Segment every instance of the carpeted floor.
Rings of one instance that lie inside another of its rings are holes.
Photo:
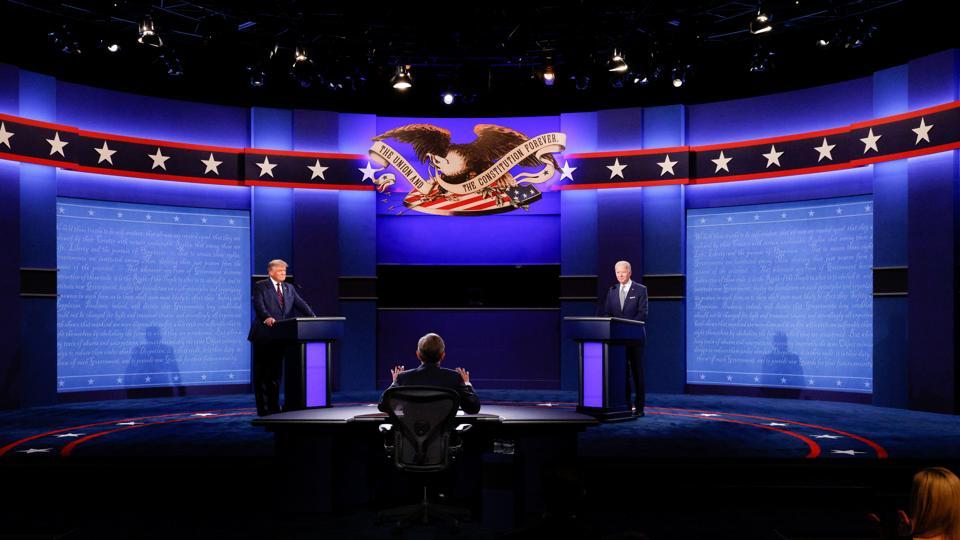
[[[600,425],[586,431],[580,437],[580,455],[585,459],[742,459],[892,459],[921,460],[956,459],[960,444],[960,417],[846,403],[718,396],[660,395],[648,395],[647,417],[638,420]],[[183,397],[77,403],[0,412],[0,459],[56,459],[82,456],[272,456],[273,436],[249,424],[254,415],[251,394],[208,397]],[[489,403],[520,403],[573,408],[576,394],[558,391],[487,391],[480,396]],[[377,391],[335,394],[334,404],[372,403],[380,397]]]

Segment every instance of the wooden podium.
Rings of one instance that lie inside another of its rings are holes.
[[[564,322],[566,332],[579,344],[580,374],[579,396],[577,411],[594,417],[602,421],[626,420],[632,417],[630,405],[626,399],[626,376],[628,347],[643,347],[645,343],[645,322],[612,317],[565,317]]]
[[[332,352],[334,343],[342,337],[345,317],[307,317],[280,320],[270,330],[270,339],[286,342],[288,348],[286,356],[284,392],[285,390],[284,411],[298,410],[330,406]]]

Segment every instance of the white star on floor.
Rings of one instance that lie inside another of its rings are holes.
[[[927,142],[931,142],[929,137],[929,133],[930,129],[935,126],[933,124],[925,125],[925,120],[922,116],[920,126],[911,130],[917,135],[915,145],[919,144],[922,140]]]
[[[146,376],[144,380],[147,384],[148,383],[152,382],[152,378],[150,376]]]
[[[610,177],[611,181],[614,177],[620,176],[619,177],[624,180],[623,171],[629,165],[621,165],[618,158],[615,158],[614,165],[606,166],[611,172]]]
[[[53,155],[58,152],[61,156],[65,157],[64,152],[64,147],[70,143],[60,140],[58,132],[55,132],[55,135],[53,139],[45,139],[51,145],[51,149],[49,155]]]
[[[836,386],[841,386],[843,385],[843,381],[839,380],[836,381]]]
[[[176,375],[172,378],[175,382],[179,381],[180,377]]]
[[[781,213],[780,217],[784,219],[788,216],[787,215],[786,213]]]
[[[104,141],[102,148],[93,148],[98,154],[98,164],[104,161],[108,162],[109,164],[113,165],[112,159],[112,155],[117,151],[109,149],[107,141]]]
[[[65,381],[63,380],[59,380],[58,382],[58,386],[60,387],[64,387],[65,385]]]
[[[787,383],[787,379],[785,377],[781,377],[780,381],[781,381],[782,384],[786,384]]]
[[[725,157],[723,151],[721,151],[719,157],[716,159],[710,159],[716,166],[715,173],[718,173],[721,169],[729,172],[728,163],[734,158]]]
[[[871,386],[871,382],[869,381],[865,381],[864,384],[865,387],[869,388]]]
[[[214,156],[211,152],[207,160],[200,160],[205,166],[204,174],[211,172],[215,174],[219,175],[218,166],[224,162],[218,161],[214,159]]]
[[[8,149],[11,148],[10,139],[16,133],[7,131],[3,122],[0,122],[0,145],[5,145]]]
[[[878,152],[877,142],[883,135],[874,135],[872,128],[870,128],[869,131],[868,136],[864,138],[860,138],[861,142],[865,143],[865,148],[863,153],[865,154],[871,149]]]
[[[205,374],[201,375],[201,379],[205,381],[206,379],[207,381],[207,376],[208,375]]]
[[[808,384],[812,385],[815,384],[815,380],[813,379],[809,379],[808,382]]]
[[[201,222],[204,224],[206,224],[208,220],[206,219],[208,218],[205,217],[201,218]]]
[[[852,456],[861,454],[865,454],[866,452],[851,450],[831,450],[832,455],[833,454],[843,454]]]
[[[204,417],[215,416],[215,413],[197,413],[192,415],[192,416],[197,417]]]
[[[785,423],[772,422],[768,423],[766,425],[774,427],[785,427],[789,425],[790,424]]]
[[[727,381],[731,381],[733,380],[733,376],[729,375],[727,375],[726,378]]]
[[[841,436],[829,434],[820,434],[819,435],[815,435],[811,436],[814,438],[821,439],[837,439],[842,438]]]
[[[67,433],[63,434],[58,434],[54,436],[57,438],[74,438],[85,435],[86,434],[80,433]]]
[[[753,378],[754,382],[760,382],[760,377],[758,376],[754,376]]]
[[[260,172],[259,177],[263,177],[265,175],[269,175],[270,177],[274,177],[273,170],[278,164],[271,164],[269,161],[268,156],[265,156],[264,161],[260,163],[255,164],[260,168]]]
[[[123,379],[122,375],[121,377],[117,377],[116,380],[117,384],[122,384],[123,380]]]
[[[169,159],[169,156],[165,156],[161,153],[161,149],[158,147],[155,155],[147,154],[152,159],[153,163],[152,162],[151,170],[159,167],[164,170],[166,170],[165,162]]]
[[[779,159],[784,153],[783,151],[778,152],[775,147],[775,145],[771,145],[770,153],[764,154],[761,155],[767,159],[766,169],[772,165],[781,166]]]
[[[808,211],[808,217],[813,217],[815,214],[816,213],[812,210]]]
[[[841,208],[837,208],[835,212],[839,215],[843,213],[843,209]]]
[[[733,218],[730,216],[729,215],[726,219],[727,222],[729,223],[733,221]]]
[[[235,223],[235,220],[231,219],[229,219],[228,222],[231,226],[232,225]]]
[[[145,219],[148,220],[152,220],[152,215],[150,214],[146,214]]]
[[[704,218],[702,218],[698,221],[702,224],[705,224],[706,223],[706,219]]]
[[[228,374],[228,378],[232,380],[233,378],[234,380],[235,376],[233,373],[229,373],[231,374]]]
[[[91,378],[87,380],[88,385],[91,385],[95,382],[93,378]]]
[[[58,212],[59,214],[63,214],[65,213],[65,209],[62,207],[58,207]]]
[[[118,212],[117,214],[117,218],[123,218],[124,214],[122,212]]]
[[[704,374],[700,374],[699,377],[701,380],[705,380],[706,376]]]
[[[671,161],[669,155],[667,154],[664,161],[656,163],[661,167],[660,177],[661,176],[668,172],[675,177],[674,167],[679,161]]]
[[[91,216],[95,215],[95,211],[93,210],[88,210],[87,212],[89,216]]]
[[[365,168],[359,168],[358,170],[363,173],[363,178],[362,176],[361,182],[368,180],[374,181],[374,173],[382,169],[376,169],[372,167],[369,161],[368,161]]]
[[[560,181],[565,179],[569,179],[572,183],[574,180],[572,174],[578,167],[570,167],[568,161],[565,161],[563,166],[561,169],[561,174]]]
[[[28,454],[41,453],[48,453],[53,449],[51,448],[32,448],[24,450],[20,450],[17,452],[22,453]]]
[[[174,222],[178,222],[180,221],[180,217],[178,216],[174,216],[173,220]]]
[[[325,180],[324,173],[329,167],[323,167],[317,159],[313,166],[306,166],[312,173],[310,180],[314,179],[318,177],[322,180]]]
[[[824,136],[822,144],[820,147],[815,147],[815,150],[819,153],[818,160],[818,164],[822,159],[826,158],[832,161],[832,150],[837,145],[832,145],[828,144],[827,140]]]
[[[872,206],[870,205],[868,205],[864,207],[864,211],[867,212],[871,212],[872,210]]]
[[[760,218],[759,214],[755,214],[754,217],[754,221],[759,221],[760,219]]]

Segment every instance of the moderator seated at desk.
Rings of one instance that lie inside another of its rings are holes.
[[[428,333],[419,339],[416,355],[422,364],[417,368],[412,370],[404,370],[404,366],[395,366],[391,371],[392,381],[391,388],[402,386],[432,386],[453,389],[458,393],[460,400],[460,409],[469,414],[476,414],[481,408],[479,398],[473,389],[468,371],[458,367],[455,371],[439,366],[445,358],[445,344],[442,338],[434,333]],[[387,412],[381,396],[379,410]]]

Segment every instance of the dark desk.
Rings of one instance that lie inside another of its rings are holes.
[[[302,512],[329,512],[370,503],[377,471],[382,471],[385,460],[378,425],[387,421],[387,415],[378,411],[375,404],[294,411],[258,418],[252,422],[275,434],[276,453],[282,466],[284,507]],[[577,453],[577,434],[598,423],[596,419],[570,410],[541,406],[484,405],[478,415],[457,414],[459,423],[469,423],[475,426],[465,437],[465,450],[477,457],[475,461],[464,460],[455,467],[476,469],[480,465],[481,470],[466,471],[478,485],[481,492],[481,513],[486,523],[495,515],[513,521],[526,513],[543,511],[543,480],[547,471],[558,466],[573,466]]]

